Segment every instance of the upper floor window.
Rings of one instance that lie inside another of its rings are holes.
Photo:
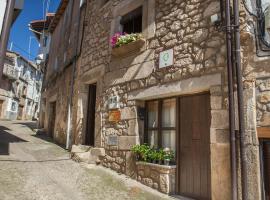
[[[125,33],[131,34],[132,33],[141,33],[142,31],[142,19],[143,13],[142,15],[143,8],[141,5],[140,7],[130,12],[123,16],[122,17],[120,23],[122,27],[122,31]]]
[[[43,41],[43,47],[46,47],[47,46],[48,38],[47,36],[44,36]]]

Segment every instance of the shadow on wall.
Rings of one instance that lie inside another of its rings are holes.
[[[6,127],[2,126],[0,126],[0,155],[9,155],[10,153],[10,148],[9,150],[10,144],[11,143],[16,143],[25,142],[29,142],[27,141],[22,139],[6,131],[10,131],[11,130]]]

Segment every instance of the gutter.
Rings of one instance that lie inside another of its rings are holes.
[[[234,95],[234,87],[233,66],[232,45],[232,29],[231,25],[230,4],[230,0],[226,0],[225,5],[225,12],[226,34],[227,56],[227,63],[228,85],[228,89],[229,95],[228,93],[229,103],[229,119],[230,141],[230,146],[231,168],[231,173],[232,197],[231,195],[232,200],[237,200],[237,173],[236,148],[235,127],[235,116]],[[221,6],[222,4],[222,0],[221,2]],[[223,15],[223,13],[220,14]]]
[[[233,0],[233,5],[232,16],[231,13],[231,0],[225,0],[225,10],[226,16],[225,20],[226,26],[227,58],[228,80],[229,98],[229,114],[230,126],[231,160],[231,169],[232,199],[234,200],[238,199],[237,162],[236,152],[235,115],[236,111],[234,105],[234,78],[236,78],[237,91],[238,117],[239,130],[240,142],[240,151],[241,173],[241,180],[242,198],[240,199],[247,200],[248,198],[248,184],[247,177],[248,179],[247,166],[247,149],[245,145],[245,140],[246,134],[244,116],[243,86],[243,76],[241,67],[240,40],[240,33],[239,4],[239,0]]]
[[[238,110],[239,129],[240,141],[240,145],[241,167],[242,189],[242,199],[244,200],[248,199],[248,183],[247,176],[248,178],[247,167],[247,149],[245,143],[246,132],[245,128],[244,113],[243,89],[243,82],[242,78],[243,76],[241,66],[241,61],[240,46],[241,48],[240,39],[240,32],[239,5],[239,1],[237,0],[233,0],[234,25],[235,49],[235,58],[236,72],[237,88]]]

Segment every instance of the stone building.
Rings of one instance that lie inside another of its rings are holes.
[[[41,90],[41,84],[42,74],[32,62],[27,60],[18,54],[14,52],[9,51],[6,53],[6,57],[2,75],[0,79],[1,88],[0,93],[0,118],[3,119],[15,120],[16,119],[29,120],[38,119],[38,114]]]
[[[40,124],[58,144],[66,144],[67,137],[67,133],[70,132],[71,107],[72,99],[74,76],[73,76],[79,53],[77,49],[79,46],[77,42],[81,32],[82,26],[78,24],[82,14],[83,4],[73,3],[73,1],[64,0],[61,1],[58,9],[55,14],[54,18],[48,24],[48,33],[50,42],[49,47],[49,56],[44,58],[45,67],[44,65],[43,70],[45,72],[44,77],[42,93],[42,111],[44,115],[41,119]]]
[[[78,11],[72,3],[63,0],[57,12],[52,28],[52,40],[45,82],[44,100],[46,104],[45,128],[57,141],[70,147],[71,144],[91,146],[90,157],[95,155],[99,152],[104,155],[99,157],[102,165],[134,178],[146,185],[168,194],[177,194],[198,199],[232,199],[231,149],[229,116],[226,37],[223,27],[224,6],[220,6],[220,1],[204,0],[175,1],[169,0],[95,0],[81,1],[79,21],[71,23],[74,16],[65,13]],[[269,27],[265,26],[263,31],[259,9],[247,0],[245,4],[240,3],[241,33],[241,63],[243,72],[245,137],[243,138],[247,154],[247,177],[248,199],[261,199],[269,196],[267,152],[270,134],[269,85],[270,76],[269,61]],[[177,165],[169,166],[137,162],[130,150],[133,145],[145,143],[158,148],[169,148],[175,152]],[[132,43],[113,49],[109,41],[116,32],[141,33],[142,38]],[[76,47],[75,59],[68,62],[68,52]],[[238,172],[238,199],[241,199],[241,176]],[[266,1],[261,1],[263,10],[270,6]],[[75,38],[80,45],[65,44],[74,42]],[[78,29],[77,37],[71,37]],[[64,26],[65,22],[70,26]]]

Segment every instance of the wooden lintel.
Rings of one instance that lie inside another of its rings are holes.
[[[270,127],[259,127],[258,126],[257,131],[258,138],[270,138]]]

